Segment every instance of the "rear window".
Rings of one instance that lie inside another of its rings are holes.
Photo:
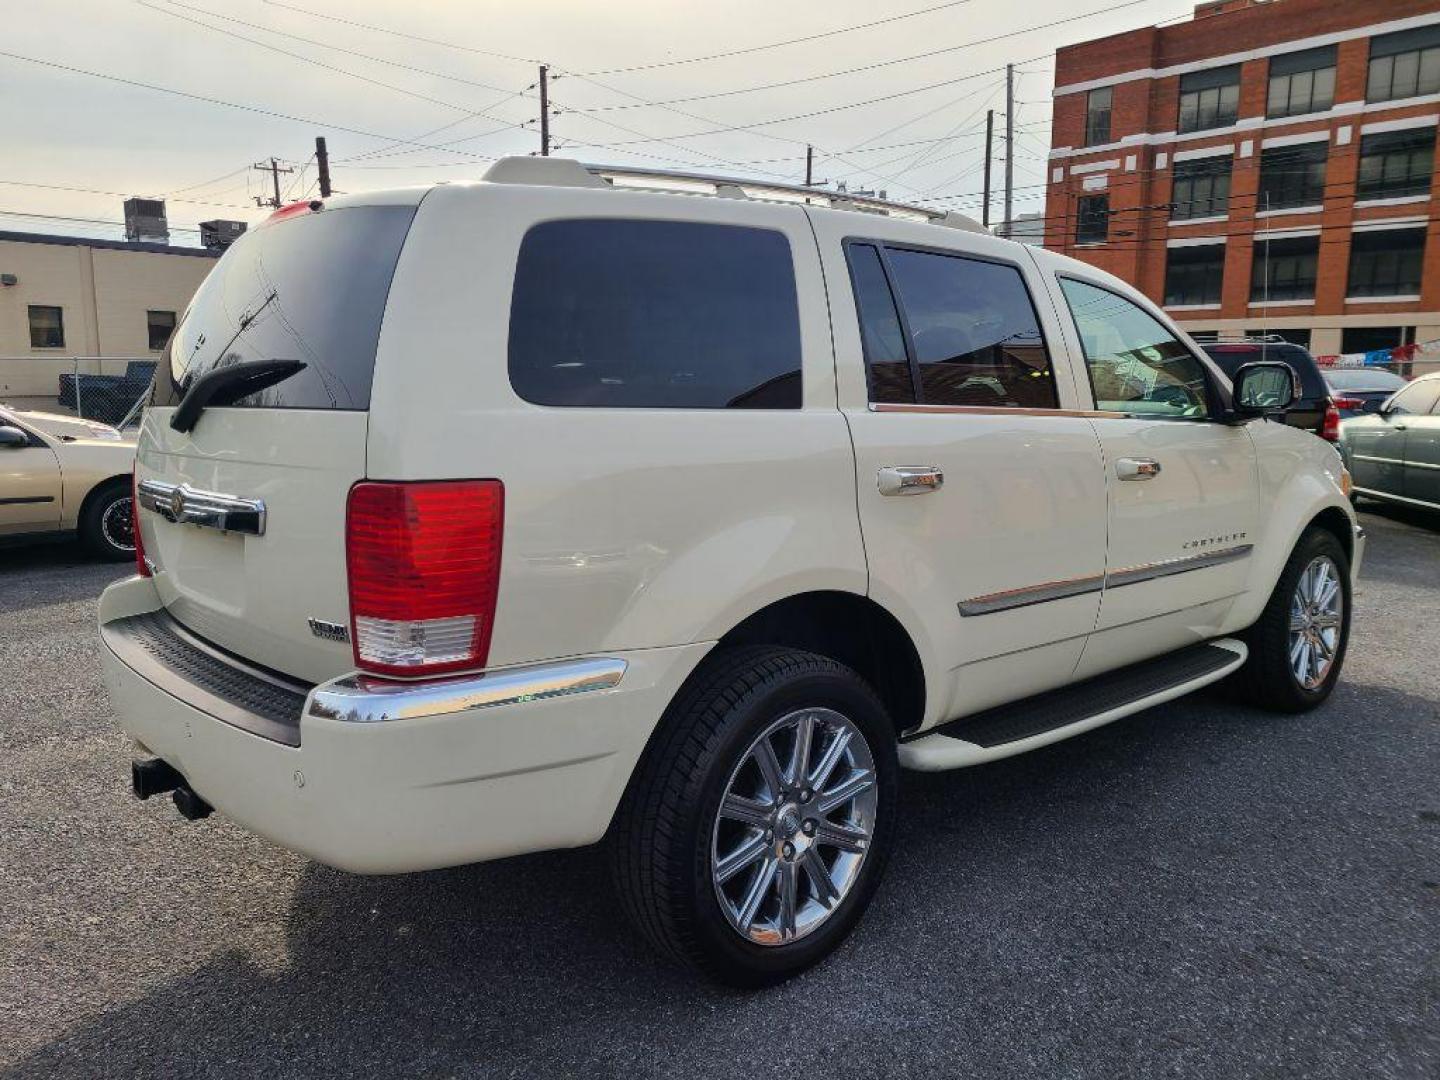
[[[707,223],[606,219],[578,219],[541,223],[526,233],[518,256],[510,320],[509,373],[513,388],[521,398],[541,406],[793,409],[801,406],[801,346],[794,271],[788,239],[778,231]]]
[[[1333,369],[1325,372],[1326,381],[1335,389],[1385,391],[1398,389],[1406,385],[1407,380],[1395,373],[1375,368],[1359,368],[1357,369]]]
[[[380,328],[398,257],[416,209],[412,206],[361,206],[308,213],[247,232],[228,250],[202,284],[165,352],[157,385],[156,403],[172,403],[199,377],[221,366],[260,360],[287,359],[307,365],[289,378],[234,403],[234,407],[368,410]]]
[[[1324,380],[1315,361],[1309,352],[1299,346],[1291,344],[1225,344],[1201,343],[1201,347],[1231,379],[1242,365],[1263,360],[1285,362],[1300,379],[1303,398],[1319,398],[1328,396]]]

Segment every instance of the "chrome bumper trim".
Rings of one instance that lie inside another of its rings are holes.
[[[267,512],[264,502],[196,489],[184,484],[177,485],[147,478],[139,483],[137,491],[140,506],[154,512],[169,521],[258,536],[265,533]]]
[[[307,716],[356,723],[373,723],[450,714],[609,689],[619,683],[627,667],[626,661],[616,658],[590,658],[496,670],[473,676],[412,682],[401,682],[360,675],[345,676],[315,688],[307,708]]]

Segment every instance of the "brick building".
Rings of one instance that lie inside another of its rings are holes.
[[[1440,338],[1440,215],[1434,208],[1437,121],[1440,117],[1440,0],[1211,0],[1184,23],[1135,30],[1058,50],[1046,211],[1046,245],[1113,272],[1144,290],[1191,332],[1279,332],[1321,353],[1357,352]]]

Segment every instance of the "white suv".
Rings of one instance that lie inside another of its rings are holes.
[[[141,798],[168,790],[188,818],[220,811],[277,843],[351,872],[391,874],[609,840],[620,894],[643,933],[668,953],[732,983],[773,982],[825,956],[855,924],[875,890],[896,835],[898,767],[950,770],[1050,744],[1229,676],[1252,703],[1299,711],[1325,700],[1341,670],[1362,543],[1337,452],[1313,435],[1264,420],[1294,396],[1288,367],[1258,363],[1229,380],[1139,292],[1087,265],[992,237],[962,218],[841,195],[523,158],[498,162],[483,180],[286,207],[234,244],[202,286],[168,348],[137,450],[139,574],[106,590],[99,615],[107,681],[123,726],[140,745],[133,783]]]

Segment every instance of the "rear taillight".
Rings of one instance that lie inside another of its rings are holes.
[[[347,505],[346,542],[352,640],[357,667],[370,672],[394,675],[415,675],[482,667],[486,663],[495,613],[502,543],[504,490],[499,480],[420,482],[360,482],[351,489]]]
[[[1330,399],[1337,410],[1344,411],[1358,411],[1363,410],[1365,403],[1363,399],[1344,397]]]
[[[151,571],[145,555],[140,525],[138,490],[138,467],[132,467],[132,504],[131,508],[133,541],[134,543],[137,573],[144,577],[151,577]]]
[[[1325,413],[1319,433],[1320,437],[1328,441],[1339,442],[1341,419],[1336,399],[1327,399]]]

